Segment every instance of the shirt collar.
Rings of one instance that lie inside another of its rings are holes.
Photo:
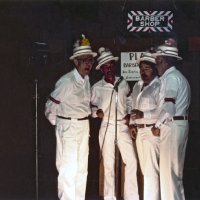
[[[104,75],[102,78],[102,85],[104,86],[105,85],[109,85],[110,87],[114,87],[114,85],[110,83],[106,81]],[[115,80],[114,84],[116,83],[119,78],[115,76]]]
[[[170,73],[176,70],[175,66],[173,66],[171,67],[164,72],[164,73],[160,78],[160,80],[162,80]]]
[[[82,77],[79,73],[77,69],[75,68],[74,68],[73,72],[75,76],[76,81],[80,83],[83,83],[87,80],[89,80],[89,76],[87,74],[83,79]]]
[[[155,82],[159,82],[159,78],[156,76],[146,87],[152,86],[151,85]],[[142,88],[144,83],[142,79],[139,83],[141,88]]]
[[[151,85],[155,82],[159,82],[159,78],[156,76],[150,83],[149,85]]]

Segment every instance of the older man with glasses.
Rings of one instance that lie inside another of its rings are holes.
[[[90,104],[90,84],[88,75],[94,63],[94,58],[97,54],[92,51],[89,41],[83,34],[82,39],[77,41],[74,46],[73,55],[69,58],[74,62],[75,68],[70,72],[61,77],[57,82],[54,90],[50,95],[45,108],[45,114],[47,118],[55,128],[57,142],[56,157],[56,164],[58,172],[58,196],[60,200],[85,200],[85,194],[88,169],[88,157],[89,149],[88,145],[89,135],[89,124],[88,117],[91,113]]]

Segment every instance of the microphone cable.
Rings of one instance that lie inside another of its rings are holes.
[[[105,132],[103,138],[102,144],[100,150],[100,156],[99,163],[100,163],[103,156],[102,155],[103,148],[105,140],[105,138],[107,131],[109,123],[110,118],[111,106],[112,102],[113,94],[115,90],[115,87],[113,87],[110,100],[109,109],[108,118],[106,127]]]

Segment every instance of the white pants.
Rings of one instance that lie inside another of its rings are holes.
[[[183,169],[184,165],[185,153],[188,137],[189,126],[188,125],[188,121],[184,120],[175,120],[177,121],[172,121],[167,124],[168,125],[163,125],[161,128],[160,145],[160,175],[161,195],[161,199],[164,200],[185,200],[183,184],[182,177],[183,179]]]
[[[73,120],[58,119],[56,127],[56,135],[57,141],[56,164],[58,172],[58,196],[60,200],[84,200],[85,196],[86,184],[88,171],[88,155],[89,149],[88,145],[89,135],[89,124],[88,120],[82,120],[80,121],[72,119]]]
[[[136,140],[136,143],[139,160],[144,179],[144,188],[143,199],[146,200],[160,200],[160,194],[159,165],[159,152],[160,138],[153,135],[151,131],[151,127],[147,127],[145,128],[139,128]]]
[[[126,125],[122,124],[124,125],[118,125],[117,128],[118,131],[117,136],[118,142],[117,144],[122,157],[122,159],[125,165],[125,172],[124,193],[124,199],[127,200],[139,200],[137,180],[137,163],[136,156],[132,141],[128,133],[128,129]],[[116,199],[115,190],[115,173],[114,169],[115,161],[115,125],[110,124],[107,131],[102,151],[104,167],[104,199],[107,200],[114,200]],[[105,122],[103,125],[102,123],[100,130],[99,137],[100,149],[102,146],[103,139],[105,132],[106,126]]]

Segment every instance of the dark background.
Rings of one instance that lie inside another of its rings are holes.
[[[105,1],[101,0],[87,1],[67,1],[63,0],[51,1],[38,1],[0,0],[0,44],[1,92],[0,103],[1,107],[0,134],[0,199],[35,199],[35,178],[36,132],[35,128],[36,114],[35,83],[37,79],[38,87],[38,129],[39,199],[57,199],[57,172],[55,166],[55,142],[54,129],[44,117],[44,105],[49,94],[52,90],[57,79],[63,74],[72,69],[72,63],[69,62],[69,58],[72,54],[72,48],[75,38],[83,33],[89,38],[95,51],[101,46],[108,46],[116,56],[120,56],[120,52],[145,50],[154,44],[158,44],[170,35],[177,36],[180,54],[184,59],[180,69],[190,82],[192,93],[192,99],[190,113],[190,128],[184,173],[184,179],[185,191],[187,199],[200,199],[200,161],[199,156],[200,152],[199,115],[199,78],[200,56],[200,1],[196,0],[185,1],[177,0],[144,0],[138,1],[125,0]],[[170,34],[164,33],[129,33],[126,28],[126,18],[128,10],[172,10],[174,14],[173,30]],[[87,197],[97,199],[98,193],[98,133],[99,121],[93,119],[91,125],[89,168],[87,193]],[[91,85],[102,76],[93,69],[90,75]],[[38,45],[34,42],[43,42],[47,45]],[[118,65],[118,75],[120,72],[120,65]],[[130,82],[131,87],[134,82]]]

